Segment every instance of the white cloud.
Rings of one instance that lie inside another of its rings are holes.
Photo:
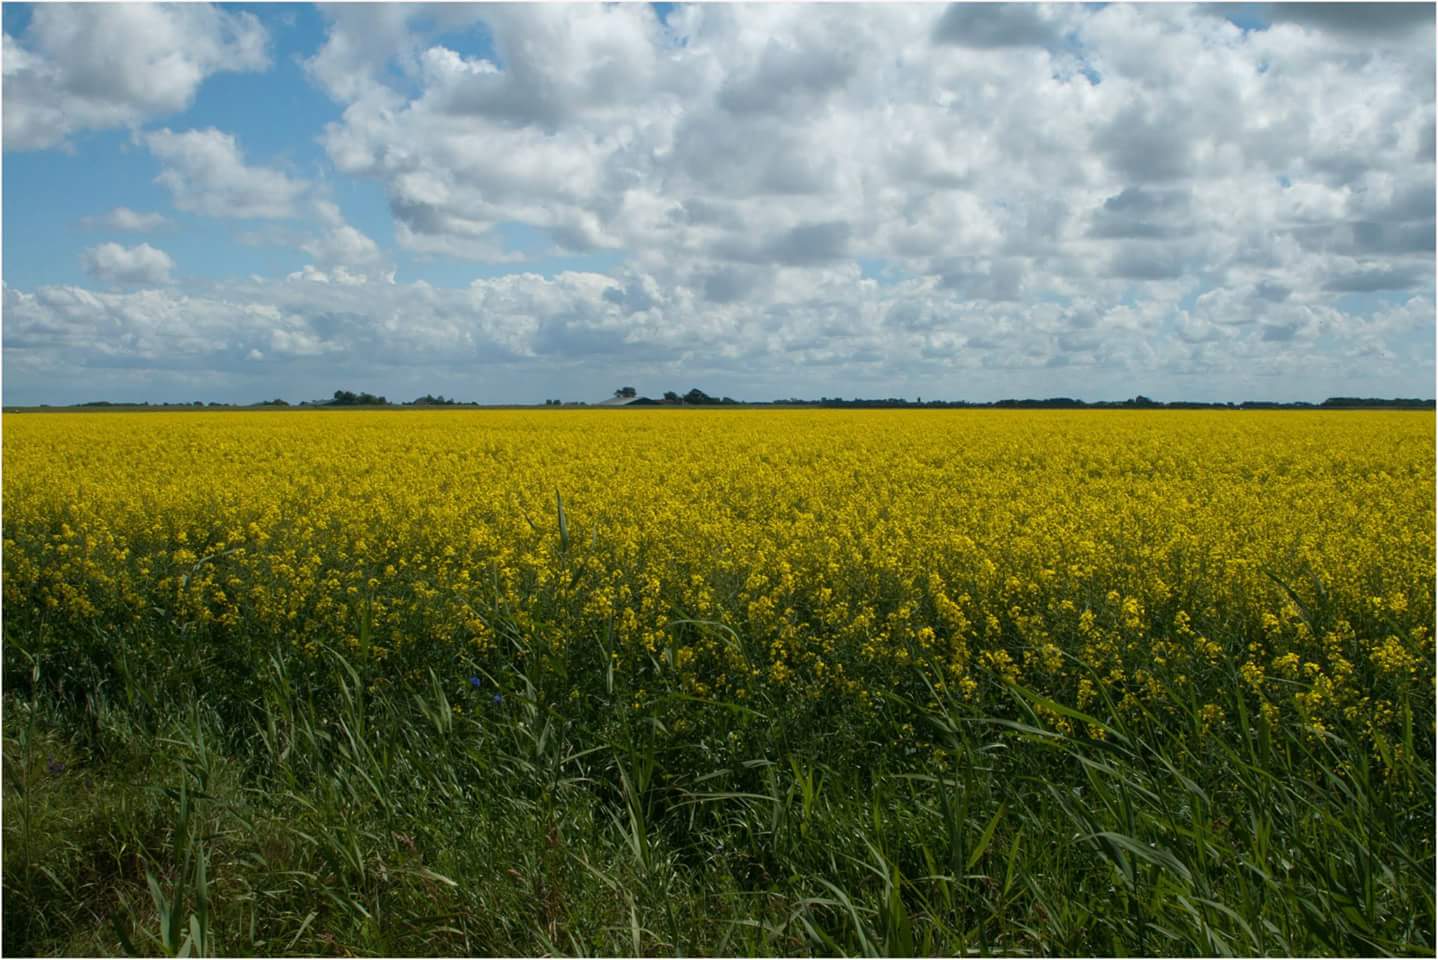
[[[370,281],[366,275],[351,272],[343,266],[338,266],[328,272],[318,269],[312,264],[306,264],[302,270],[288,274],[287,279],[291,281],[306,281],[314,283],[327,284],[332,283],[349,286],[362,285]]]
[[[128,248],[117,243],[109,242],[86,250],[83,257],[86,271],[95,278],[110,283],[144,285],[169,284],[175,263],[165,252],[144,243]]]
[[[163,215],[152,212],[138,212],[125,207],[117,207],[101,215],[83,218],[82,222],[86,227],[139,232],[151,231],[169,225],[170,221]]]
[[[931,5],[684,5],[659,19],[648,5],[325,7],[330,33],[305,70],[342,110],[319,138],[339,175],[371,181],[388,199],[398,253],[419,261],[513,262],[552,270],[487,277],[459,290],[395,282],[391,255],[347,220],[324,189],[245,161],[233,139],[215,130],[151,135],[178,207],[219,215],[293,220],[245,236],[300,252],[275,281],[250,279],[150,301],[60,287],[14,294],[4,338],[28,364],[59,356],[52,334],[72,314],[128,331],[145,316],[196,315],[192,329],[169,331],[182,343],[212,342],[186,362],[218,371],[302,363],[325,382],[339,370],[418,378],[437,371],[514,370],[516,390],[608,379],[616,369],[643,371],[744,396],[873,392],[975,397],[1013,395],[1255,397],[1254,378],[1288,399],[1322,391],[1431,393],[1434,283],[1433,38],[1404,26],[1411,11],[1385,9],[1369,26],[1329,11],[1284,10],[1273,28],[1244,31],[1208,7],[1121,4],[947,9]],[[563,256],[604,253],[613,274],[561,269],[533,251],[536,232]],[[482,18],[493,52],[478,53],[453,38]],[[164,319],[134,342],[153,346]]]
[[[316,218],[320,221],[320,232],[300,244],[300,249],[321,263],[352,268],[362,268],[376,264],[382,259],[378,245],[369,237],[346,222],[337,205],[328,201],[317,201],[314,205]]]
[[[221,378],[258,370],[252,354],[263,354],[265,376],[284,374],[323,393],[360,381],[397,394],[401,384],[445,386],[502,368],[515,378],[509,389],[544,395],[597,389],[618,370],[630,371],[653,391],[698,385],[753,399],[841,393],[971,398],[1069,394],[1093,399],[1130,397],[1135,391],[1170,399],[1253,397],[1252,373],[1278,378],[1269,396],[1315,399],[1347,392],[1426,394],[1432,381],[1432,295],[1411,297],[1399,305],[1340,311],[1318,289],[1286,292],[1262,281],[1200,295],[1190,311],[1177,305],[1181,292],[1127,303],[988,300],[929,276],[882,285],[849,267],[782,267],[766,280],[766,297],[714,305],[695,287],[665,285],[646,272],[518,274],[480,279],[461,289],[373,281],[340,268],[325,272],[310,266],[282,281],[235,281],[200,291],[95,292],[75,287],[43,287],[31,293],[6,288],[6,372],[56,368],[67,359],[100,378],[135,368],[206,370]],[[492,385],[480,400],[526,399]]]
[[[327,86],[346,108],[322,139],[340,171],[380,182],[388,194],[402,248],[494,263],[507,257],[498,225],[514,221],[542,229],[569,251],[618,250],[671,285],[702,275],[720,300],[744,289],[767,297],[754,268],[879,258],[911,274],[954,276],[953,258],[1005,261],[1013,291],[1020,257],[1024,294],[1121,296],[1127,288],[1222,276],[1256,258],[1290,257],[1289,238],[1300,237],[1302,269],[1317,273],[1332,247],[1308,228],[1345,229],[1354,256],[1431,258],[1432,208],[1367,203],[1373,214],[1354,212],[1353,191],[1377,166],[1407,193],[1432,180],[1432,85],[1407,82],[1432,66],[1432,43],[1392,47],[1364,60],[1365,45],[1327,28],[1286,25],[1247,33],[1208,11],[1186,7],[863,7],[698,5],[672,10],[665,26],[642,4],[569,8],[518,5],[479,10],[494,41],[494,59],[463,55],[408,29],[362,49],[355,24],[337,16],[327,48],[365,83]],[[1168,210],[1105,212],[1125,197],[1171,197]],[[409,84],[386,80],[385,64],[399,67]]]
[[[296,203],[309,187],[305,181],[292,179],[280,170],[247,165],[234,136],[213,128],[175,133],[167,128],[145,136],[147,148],[166,165],[155,181],[168,188],[178,209],[216,217],[250,219],[274,219],[291,217],[296,214]]]
[[[1434,26],[1434,10],[1431,4],[1382,2],[1360,3],[1272,3],[1265,5],[1264,13],[1273,23],[1294,23],[1311,30],[1358,37],[1371,44],[1421,44],[1425,33],[1431,38]]]
[[[151,118],[179,112],[191,104],[202,81],[216,72],[262,70],[268,66],[267,34],[253,14],[224,12],[206,4],[39,4],[32,6],[30,24],[21,38],[4,35],[4,147],[9,150],[28,150],[56,146],[80,131],[137,125]]]

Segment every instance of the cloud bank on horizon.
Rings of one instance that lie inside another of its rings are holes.
[[[385,5],[381,6],[6,5],[4,42],[4,402],[317,398],[343,387],[404,398],[430,392],[489,402],[601,398],[623,383],[650,393],[693,386],[744,398],[896,395],[968,400],[1065,395],[1096,399],[1319,399],[1334,394],[1432,396],[1434,379],[1435,41],[1432,5],[705,5]]]

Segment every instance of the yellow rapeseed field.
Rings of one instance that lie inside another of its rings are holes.
[[[1433,704],[1434,548],[1434,415],[1407,412],[656,411],[269,412],[11,415],[4,416],[4,599],[8,633],[42,648],[86,632],[161,658],[156,621],[208,632],[214,643],[258,658],[282,645],[312,653],[343,644],[389,671],[413,674],[457,659],[482,663],[527,651],[607,644],[616,671],[664,680],[698,698],[741,703],[763,688],[873,710],[877,692],[905,685],[980,701],[1014,683],[1087,714],[1196,709],[1206,727],[1227,724],[1236,687],[1267,724],[1300,724],[1314,737],[1338,719],[1363,728],[1378,758],[1400,751],[1416,704]],[[1063,712],[1050,711],[1054,727],[1081,736],[1103,736]]]

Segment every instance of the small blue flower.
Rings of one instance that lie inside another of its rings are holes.
[[[503,694],[499,693],[495,693],[492,698],[492,702],[497,706],[502,704],[504,700]]]
[[[469,681],[472,688],[478,688],[482,686],[482,679],[478,676],[470,676]]]

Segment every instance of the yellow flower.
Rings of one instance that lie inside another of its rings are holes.
[[[620,690],[646,686],[636,710],[672,692],[742,699],[841,697],[865,710],[920,674],[943,695],[977,700],[984,674],[1082,709],[1161,710],[1197,697],[1208,729],[1226,729],[1218,690],[1235,675],[1270,725],[1292,712],[1307,725],[1352,721],[1374,744],[1402,742],[1401,697],[1433,697],[1433,417],[1401,413],[1253,417],[1204,412],[980,411],[690,411],[434,411],[262,414],[4,414],[3,597],[7,628],[42,634],[58,658],[96,620],[121,626],[162,615],[203,629],[215,644],[286,645],[308,657],[358,634],[357,610],[368,607],[375,672],[390,675],[473,656],[500,670],[514,657],[605,647]],[[1316,577],[1334,617],[1316,637],[1286,585],[1306,602]],[[554,490],[565,503],[568,542],[561,546]],[[1277,460],[1288,465],[1283,484],[1259,483]]]

